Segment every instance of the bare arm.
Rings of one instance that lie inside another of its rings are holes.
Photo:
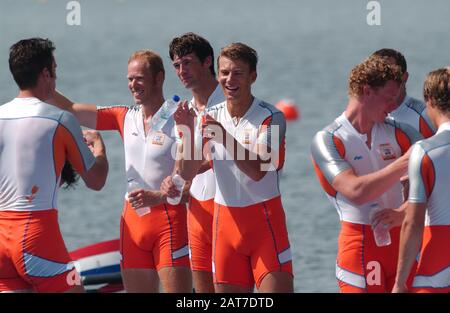
[[[160,204],[166,202],[166,197],[161,191],[138,189],[134,190],[128,194],[128,200],[134,209],[137,209],[142,207],[155,206]]]
[[[133,208],[137,209],[141,207],[150,206],[154,206],[163,203],[167,202],[167,196],[171,196],[174,197],[178,195],[178,191],[173,187],[172,180],[172,176],[167,176],[161,184],[160,190],[150,190],[138,189],[133,191],[128,194],[128,199],[131,204]],[[172,175],[179,173],[182,166],[182,156],[183,150],[181,144],[177,144],[177,155]],[[187,195],[183,197],[180,202],[186,202],[189,190],[190,185],[190,181],[186,181],[185,187],[183,193]],[[164,188],[168,185],[167,189]]]
[[[399,208],[389,208],[379,211],[373,216],[373,220],[371,222],[373,227],[376,227],[377,224],[382,223],[382,225],[389,227],[389,229],[395,226],[397,226],[401,225],[404,219],[407,205],[408,205],[408,202],[404,202]]]
[[[52,98],[49,102],[62,109],[70,112],[76,116],[79,121],[81,125],[94,129],[96,128],[97,118],[97,109],[96,105],[92,104],[82,103],[75,103],[73,102],[58,91],[55,91]]]
[[[362,176],[357,176],[352,169],[348,169],[338,174],[332,181],[332,187],[354,203],[358,205],[366,203],[379,197],[380,196],[394,185],[399,182],[399,179],[405,174],[408,165],[409,153],[407,153],[384,168],[378,171]]]
[[[183,167],[183,161],[186,156],[184,155],[183,148],[183,144],[179,144],[177,148],[177,156],[172,176],[173,175],[181,172],[181,168]],[[205,155],[201,156],[201,160],[200,167],[198,170],[197,174],[200,174],[205,172],[210,169],[211,169],[210,158],[210,154],[207,152],[204,153],[208,155]],[[189,144],[186,142],[191,142],[189,138],[184,139],[186,140],[185,144]],[[198,154],[200,153],[198,150]],[[208,150],[207,147],[206,150]]]
[[[211,140],[223,145],[227,150],[228,153],[233,156],[233,159],[238,168],[253,180],[258,181],[262,179],[268,171],[264,169],[264,165],[270,163],[271,161],[270,157],[264,157],[257,152],[262,151],[267,151],[267,146],[260,144],[255,145],[257,148],[256,153],[247,149],[230,134],[225,129],[221,124],[210,116],[206,114],[206,122],[203,128],[209,128],[209,132],[214,132],[214,136]]]
[[[186,181],[191,181],[197,174],[205,159],[201,150],[203,147],[196,147],[194,137],[194,123],[195,113],[188,106],[187,102],[183,101],[180,105],[174,116],[178,129],[183,133],[182,140],[182,144],[178,152],[176,170],[183,178]]]
[[[183,134],[181,145],[177,145],[177,154],[174,169],[172,175],[179,174],[186,182],[183,192],[185,194],[183,197],[184,199],[187,195],[193,179],[196,176],[205,160],[202,151],[198,151],[201,147],[195,147],[194,130],[194,123],[195,113],[189,109],[187,102],[183,100],[174,115],[178,130]],[[167,197],[175,197],[179,195],[179,193],[172,181],[172,176],[168,176],[163,181],[160,187],[162,194]]]
[[[233,144],[236,149],[231,150],[230,145],[226,145],[227,151],[233,154],[234,161],[238,168],[253,180],[258,181],[262,179],[268,172],[263,169],[263,165],[269,163],[271,160],[265,160],[257,153],[251,151],[242,146],[235,138],[225,131],[227,140],[233,141]],[[258,152],[263,149],[261,145],[257,145]]]
[[[407,292],[406,283],[412,267],[421,247],[423,234],[425,215],[426,207],[426,203],[408,203],[406,211],[406,216],[402,226],[400,237],[400,244],[399,255],[395,285],[394,284],[393,292]]]
[[[198,170],[198,174],[199,174],[203,173],[211,169],[211,166],[210,161],[206,160],[201,164],[199,171]]]
[[[87,187],[94,190],[100,190],[105,184],[108,172],[108,163],[106,155],[106,150],[102,139],[99,133],[95,131],[83,131],[86,142],[88,146],[93,154],[95,158],[95,162],[93,166],[87,171],[80,173],[80,175],[84,181]]]

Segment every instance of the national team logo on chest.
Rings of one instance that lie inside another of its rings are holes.
[[[158,145],[162,146],[164,144],[165,138],[165,134],[161,132],[158,132],[153,135],[152,142],[153,145]]]
[[[384,143],[386,144],[380,144],[379,147],[379,153],[383,160],[391,160],[396,158],[395,152],[393,148],[389,143]]]
[[[251,135],[252,131],[250,130],[244,130],[242,143],[245,145],[247,145],[251,144]]]

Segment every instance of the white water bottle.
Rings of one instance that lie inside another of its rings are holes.
[[[128,182],[127,187],[127,193],[126,198],[128,201],[128,193],[129,193],[135,190],[140,189],[142,188],[140,184],[134,179],[130,179]],[[142,208],[135,209],[136,214],[140,217],[145,215],[151,212],[151,211],[150,207],[140,207]]]
[[[172,177],[172,181],[175,186],[175,188],[179,191],[179,195],[178,196],[173,198],[167,197],[167,202],[172,205],[176,205],[180,203],[182,197],[183,189],[185,184],[185,180],[178,174],[176,174]]]
[[[161,107],[151,119],[150,122],[150,127],[152,131],[160,131],[164,126],[172,115],[174,114],[178,107],[178,103],[180,100],[179,96],[175,95],[171,98],[173,99],[168,99],[163,103]]]
[[[380,222],[376,225],[374,226],[373,222],[372,223],[372,228],[375,241],[376,245],[379,247],[387,246],[391,244],[391,239],[388,225],[386,225]],[[373,221],[373,217],[376,212],[380,211],[380,209],[378,208],[373,210],[371,216],[371,220]]]

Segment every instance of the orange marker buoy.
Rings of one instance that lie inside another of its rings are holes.
[[[283,113],[287,121],[293,121],[299,119],[300,115],[297,106],[294,102],[294,101],[286,99],[282,99],[274,106]]]

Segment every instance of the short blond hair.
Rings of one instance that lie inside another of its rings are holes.
[[[425,101],[431,101],[433,105],[437,107],[439,111],[447,114],[450,113],[450,67],[445,67],[433,71],[428,74],[425,80],[423,89],[423,93]]]
[[[218,57],[217,65],[219,69],[219,62],[221,57],[224,57],[234,61],[240,60],[249,65],[250,71],[256,71],[258,59],[257,53],[254,49],[247,45],[239,42],[233,43],[221,49],[220,53]]]
[[[128,64],[136,59],[143,60],[151,74],[154,76],[160,72],[161,72],[165,75],[165,72],[162,59],[158,54],[153,51],[149,49],[144,49],[133,52],[129,58],[128,63]]]
[[[372,88],[383,87],[388,81],[392,80],[397,82],[400,84],[402,81],[402,73],[401,68],[397,65],[391,64],[384,58],[376,56],[371,56],[359,64],[354,67],[351,71],[349,78],[348,92],[350,96],[358,96],[362,95],[363,87],[367,85]]]

